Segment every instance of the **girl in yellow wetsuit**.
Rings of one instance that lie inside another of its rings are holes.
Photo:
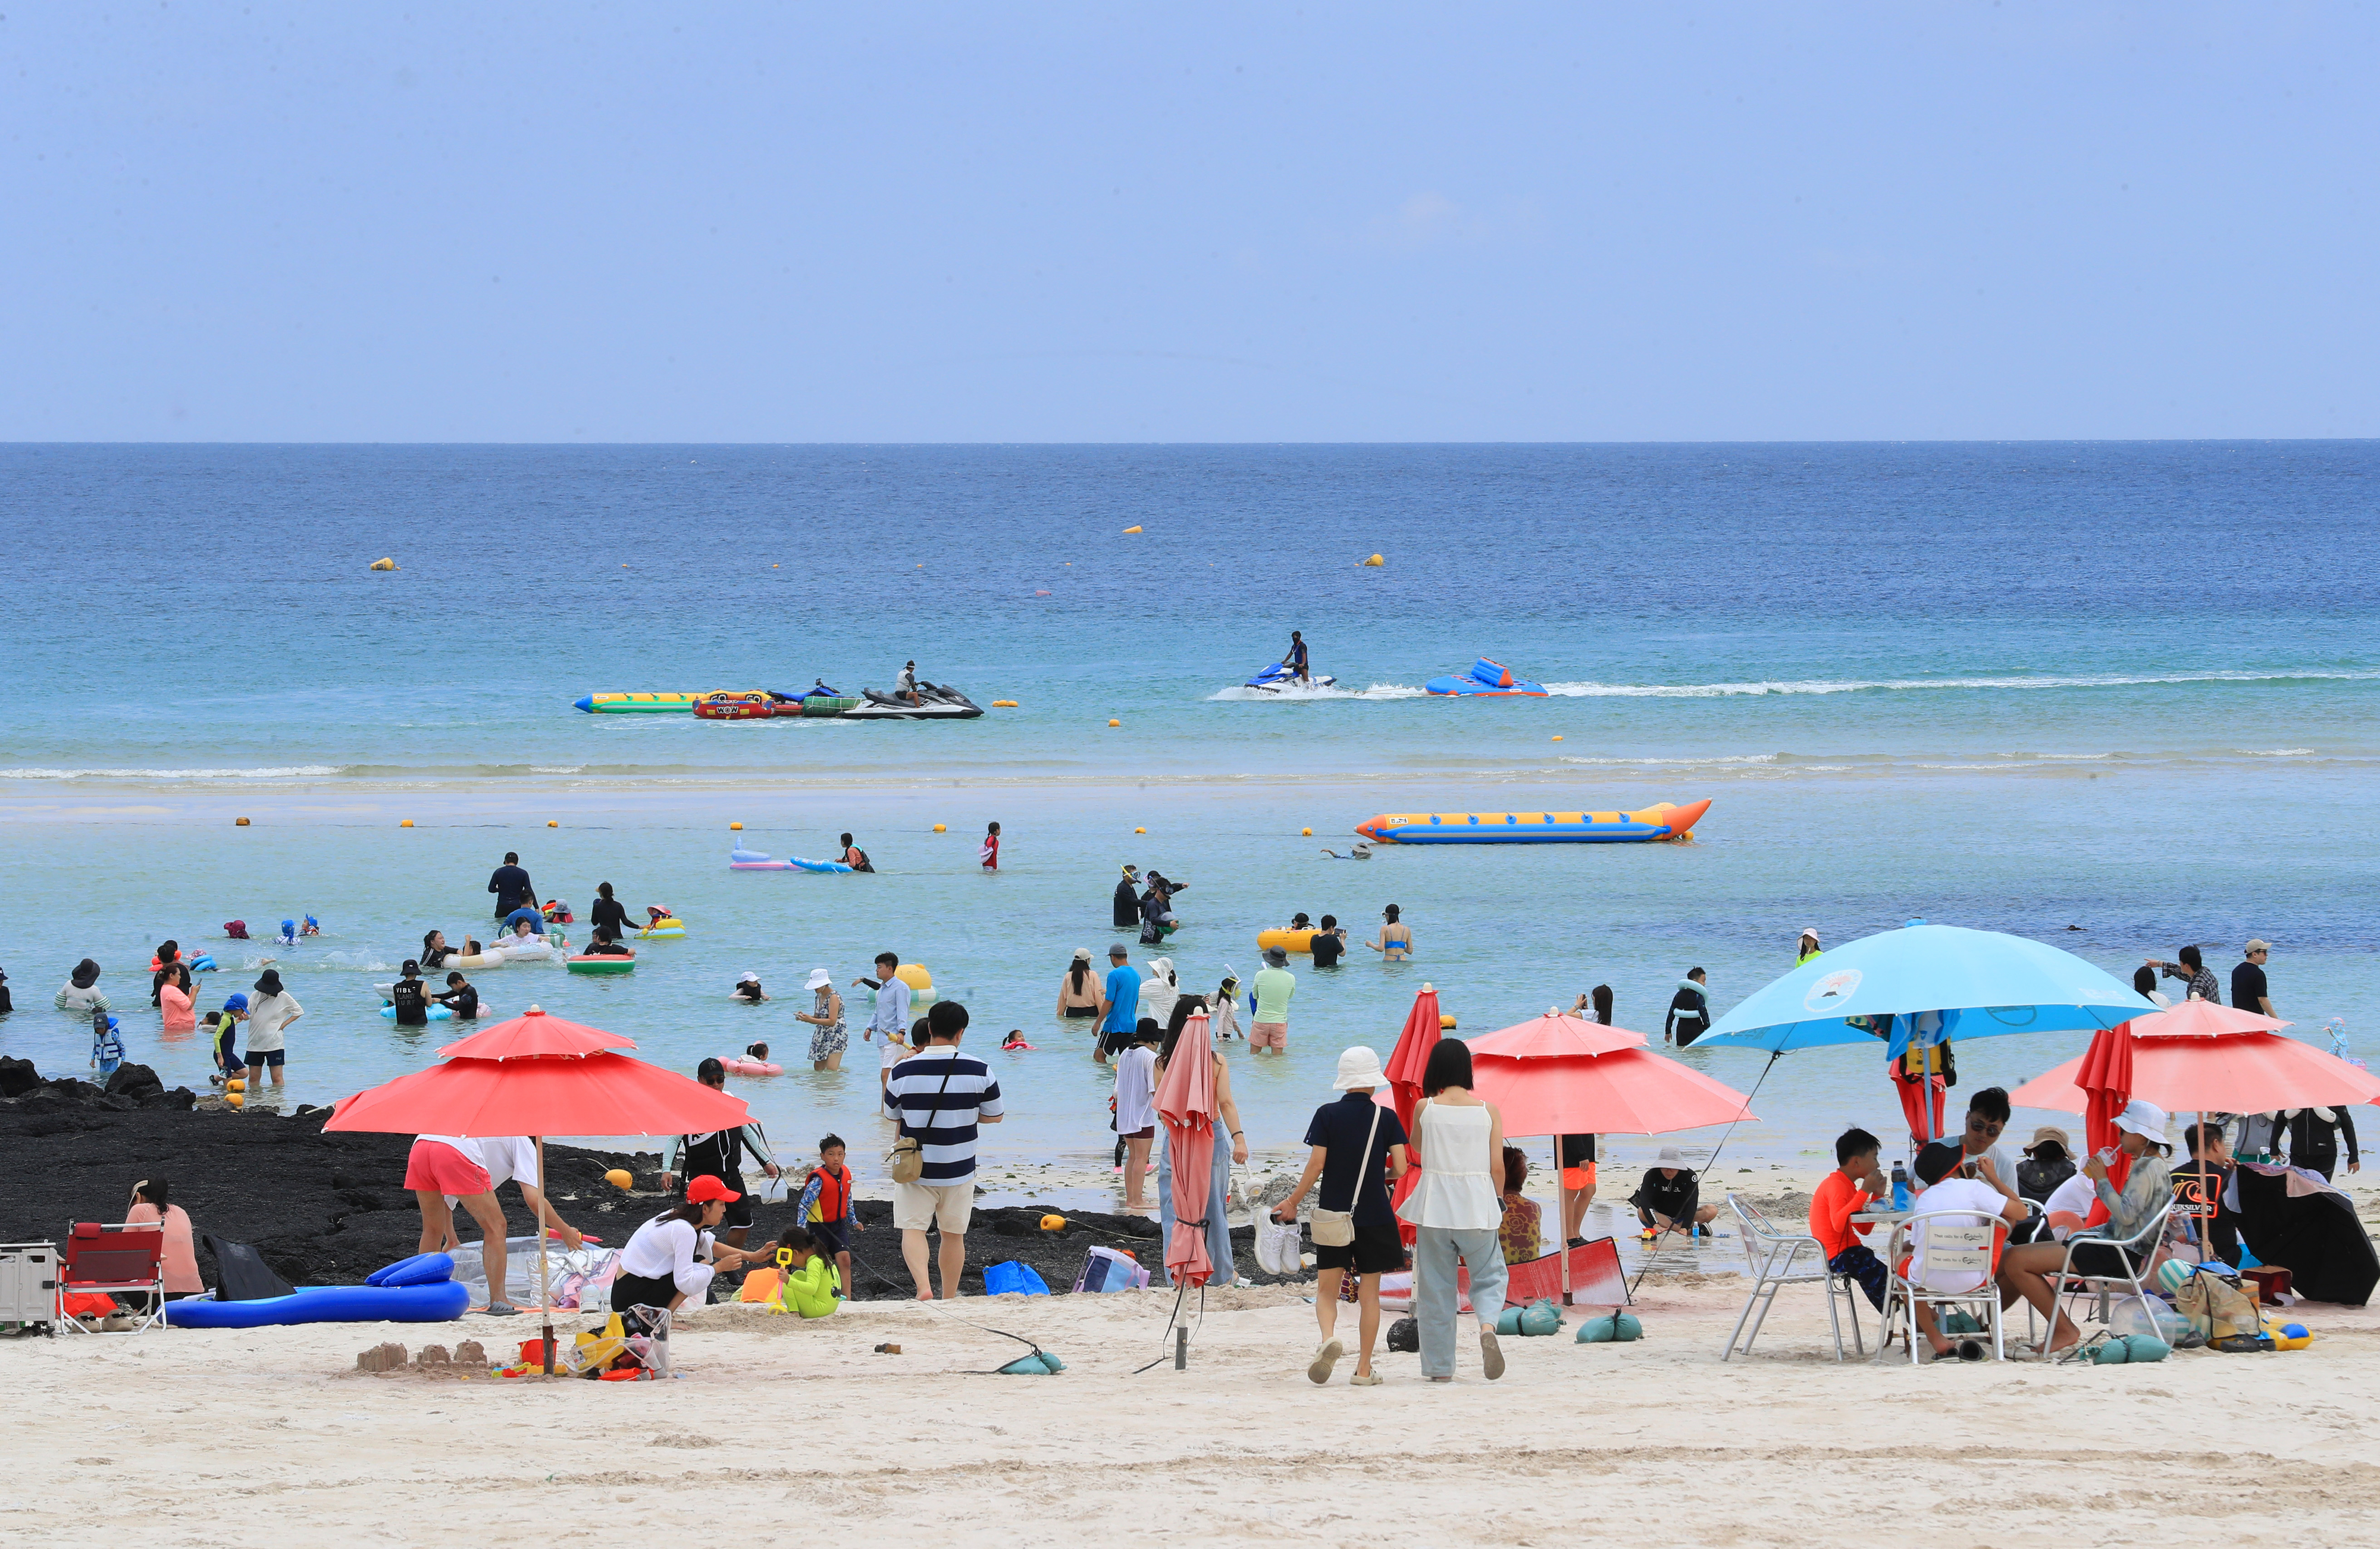
[[[832,1257],[824,1253],[807,1230],[795,1226],[785,1229],[779,1238],[779,1250],[790,1252],[793,1261],[790,1267],[781,1267],[776,1303],[782,1310],[798,1313],[805,1319],[821,1318],[833,1313],[844,1291]]]

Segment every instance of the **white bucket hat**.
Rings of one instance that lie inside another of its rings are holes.
[[[1344,1049],[1339,1059],[1333,1086],[1342,1091],[1373,1088],[1387,1084],[1378,1054],[1369,1047],[1356,1046]]]
[[[747,972],[740,975],[738,984],[757,984],[760,983],[759,974],[752,972]]]
[[[1657,1165],[1664,1167],[1680,1168],[1684,1167],[1684,1159],[1680,1149],[1673,1145],[1661,1147],[1658,1155]]]
[[[822,967],[812,970],[808,979],[806,987],[813,990],[829,986],[832,982],[832,975],[827,969]]]
[[[2141,1135],[2145,1139],[2159,1144],[2170,1144],[2165,1131],[2168,1117],[2163,1109],[2143,1100],[2133,1099],[2113,1119],[2119,1130]]]

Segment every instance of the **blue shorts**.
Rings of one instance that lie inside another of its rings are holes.
[[[822,1251],[830,1255],[849,1251],[844,1222],[816,1220],[804,1223],[805,1228]]]

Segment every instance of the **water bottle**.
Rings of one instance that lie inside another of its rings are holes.
[[[1907,1212],[1912,1209],[1912,1200],[1908,1175],[1903,1163],[1897,1159],[1893,1166],[1890,1177],[1892,1206],[1896,1212]]]

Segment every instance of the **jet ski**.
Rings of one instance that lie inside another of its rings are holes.
[[[843,720],[930,720],[978,719],[984,711],[958,690],[920,680],[917,686],[920,703],[913,704],[892,695],[863,687],[861,701],[843,713]]]
[[[1287,664],[1277,661],[1248,679],[1243,686],[1269,693],[1316,687],[1328,687],[1335,685],[1335,678],[1329,676],[1312,676],[1302,684],[1297,682],[1293,671]]]

